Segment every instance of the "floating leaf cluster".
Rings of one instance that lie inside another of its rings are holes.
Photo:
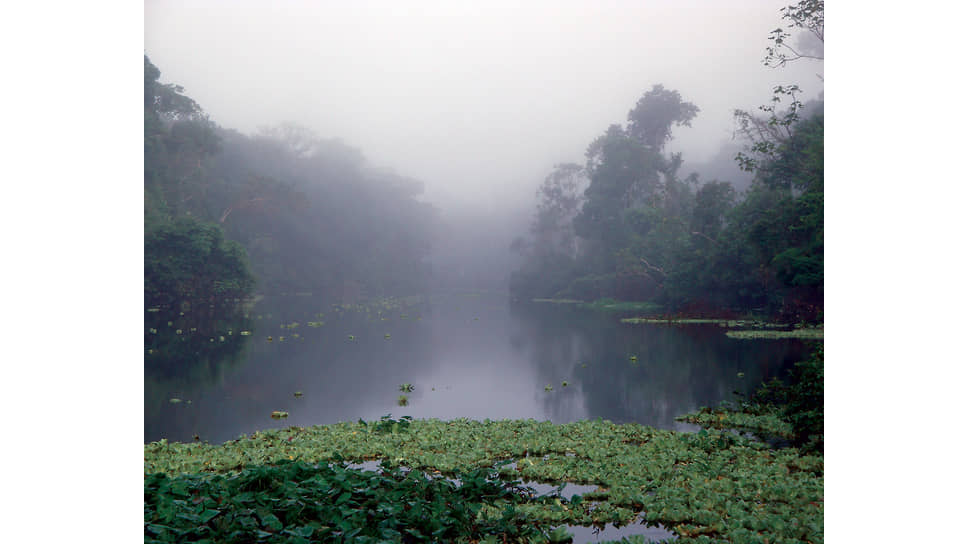
[[[309,463],[376,460],[428,474],[452,475],[476,469],[498,468],[503,477],[550,483],[570,483],[598,486],[575,502],[525,502],[513,504],[514,515],[546,526],[642,523],[671,529],[682,543],[715,541],[748,542],[823,542],[823,457],[806,455],[793,448],[775,449],[750,438],[713,429],[694,434],[659,430],[634,424],[619,425],[600,420],[558,424],[530,420],[476,421],[405,420],[407,425],[386,418],[379,423],[348,423],[264,431],[220,445],[156,442],[145,445],[145,474],[163,473],[174,476],[184,473],[231,473],[288,459]],[[481,519],[493,519],[507,512],[507,506],[485,504],[480,511]]]
[[[792,338],[812,340],[823,340],[824,336],[823,332],[823,328],[800,328],[787,331],[763,330],[751,330],[727,331],[726,335],[731,338],[740,339],[787,339]]]
[[[153,474],[145,477],[145,542],[314,542],[327,541],[382,542],[479,541],[508,542],[549,541],[538,524],[525,518],[514,509],[514,505],[532,501],[532,491],[516,482],[503,482],[497,479],[493,470],[479,469],[456,475],[456,480],[388,467],[378,472],[348,468],[344,465],[314,464],[282,460],[271,465],[248,468],[236,474],[210,476]],[[487,517],[481,515],[485,506],[502,512],[499,516]]]

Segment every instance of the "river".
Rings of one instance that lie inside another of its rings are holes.
[[[728,338],[720,325],[631,325],[621,323],[618,316],[561,304],[535,303],[513,304],[503,294],[454,292],[408,299],[407,303],[335,304],[307,294],[269,297],[234,313],[183,310],[173,313],[148,310],[145,319],[145,442],[158,440],[224,442],[261,429],[377,419],[388,414],[417,418],[532,419],[559,422],[601,418],[618,423],[634,422],[665,429],[692,430],[692,426],[674,421],[675,416],[732,398],[734,390],[747,394],[768,377],[779,376],[807,354],[807,346],[798,340],[741,340]],[[272,419],[273,411],[288,412],[286,419]]]

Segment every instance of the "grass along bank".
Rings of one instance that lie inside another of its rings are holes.
[[[695,434],[659,430],[634,424],[617,425],[607,421],[586,421],[564,424],[526,420],[476,421],[461,419],[450,421],[383,418],[380,422],[359,422],[265,431],[219,445],[158,442],[145,445],[146,503],[146,538],[149,520],[148,497],[162,491],[148,490],[148,480],[192,478],[222,478],[258,467],[286,467],[291,461],[307,465],[299,470],[330,470],[329,463],[381,460],[388,471],[403,466],[424,477],[461,477],[476,470],[491,470],[505,478],[556,484],[572,483],[597,486],[596,490],[571,501],[540,499],[521,493],[478,503],[474,516],[478,525],[498,519],[517,520],[549,529],[561,525],[592,525],[638,523],[669,528],[681,542],[704,542],[709,538],[729,541],[823,542],[823,455],[805,455],[795,448],[771,449],[761,442],[724,431],[712,429]],[[520,532],[512,538],[539,538],[533,533]],[[267,516],[270,526],[260,526],[265,533],[278,526]],[[218,516],[219,509],[212,506],[204,516]],[[285,481],[270,475],[264,485]],[[476,539],[468,533],[461,538]]]

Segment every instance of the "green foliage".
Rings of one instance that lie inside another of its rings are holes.
[[[639,523],[669,527],[681,542],[735,541],[823,542],[823,457],[806,455],[794,448],[770,449],[763,444],[732,433],[713,430],[692,434],[658,430],[633,424],[618,425],[605,421],[582,421],[561,425],[530,420],[476,421],[459,419],[451,421],[413,420],[404,432],[380,430],[381,423],[350,423],[266,431],[220,445],[157,442],[145,445],[146,498],[146,537],[159,538],[156,526],[172,527],[172,531],[209,530],[240,530],[265,531],[264,539],[280,538],[285,530],[318,522],[312,537],[323,540],[326,526],[332,531],[375,530],[383,521],[402,534],[412,523],[425,536],[446,526],[458,529],[451,540],[471,525],[488,534],[537,527],[548,538],[552,526]],[[563,482],[597,486],[595,491],[566,500],[553,496],[535,497],[516,486],[519,480],[559,484]],[[328,463],[382,459],[383,473],[345,474],[337,468],[323,469]],[[411,503],[424,519],[406,518],[391,505],[381,508],[383,496],[396,505]],[[445,485],[438,475],[459,478],[463,495],[453,496],[450,489],[424,486]],[[406,488],[382,480],[401,481],[391,467],[408,466]],[[206,510],[219,510],[210,520],[232,521],[223,529],[219,521],[199,523],[197,516]],[[428,516],[450,521],[468,511],[468,517],[427,528]],[[245,509],[213,507],[204,497],[220,503],[241,502]],[[334,509],[353,524],[333,525],[330,510]],[[283,524],[268,526],[254,511],[272,515]],[[315,489],[307,499],[302,486],[311,480]],[[213,488],[201,488],[204,482],[217,482]],[[455,514],[434,510],[449,506]]]
[[[145,306],[166,305],[173,306],[184,301],[195,302],[246,296],[254,286],[254,279],[249,271],[245,251],[238,243],[224,239],[222,230],[216,225],[201,222],[185,216],[145,234],[144,270],[145,278]]]
[[[476,540],[490,536],[515,542],[543,536],[542,528],[518,515],[512,506],[530,501],[534,492],[518,483],[496,480],[494,470],[478,469],[455,475],[456,482],[438,476],[430,478],[419,472],[390,468],[375,472],[352,469],[342,465],[316,464],[281,460],[271,465],[248,468],[231,475],[146,475],[144,485],[144,513],[145,542],[311,542],[315,541],[406,542]],[[498,517],[482,517],[481,512],[486,505],[503,512]]]
[[[578,238],[568,259],[539,258],[543,241],[518,242],[532,251],[511,280],[511,293],[518,298],[570,298],[588,301],[604,297],[658,303],[669,313],[705,316],[764,313],[785,321],[818,323],[823,307],[823,133],[822,101],[818,112],[807,116],[798,85],[774,86],[772,101],[757,114],[737,110],[738,132],[747,138],[751,149],[739,155],[740,166],[756,174],[751,188],[740,196],[726,181],[712,180],[701,183],[696,174],[681,178],[678,173],[683,161],[681,155],[662,153],[673,126],[688,126],[700,109],[673,91],[656,84],[629,113],[627,126],[613,124],[588,146],[583,173],[589,181],[580,210],[571,220],[571,230]],[[805,0],[780,10],[790,29],[806,31],[823,41],[823,1]],[[771,33],[767,64],[776,65],[807,56],[791,48],[790,31],[781,28]],[[553,224],[559,232],[568,228],[560,224],[561,214]]]
[[[176,224],[190,220],[219,227],[226,238],[239,243],[248,272],[217,277],[219,292],[243,291],[252,287],[251,277],[258,278],[260,290],[266,293],[312,291],[344,299],[417,292],[424,287],[429,268],[430,230],[435,217],[433,207],[415,200],[422,189],[418,181],[368,167],[361,153],[336,140],[323,140],[299,125],[285,124],[271,127],[252,137],[213,124],[196,102],[184,94],[181,86],[160,83],[161,73],[145,55],[144,90],[144,191],[146,258],[157,270],[163,257],[186,247],[164,248],[162,242],[175,231],[190,230]],[[146,300],[177,299],[185,293],[163,290],[183,286],[192,269],[176,270],[171,266],[146,280]],[[206,236],[196,228],[192,235]]]
[[[805,452],[823,454],[824,397],[823,348],[821,344],[806,361],[798,362],[790,374],[789,385],[775,378],[763,384],[748,398],[736,403],[730,403],[719,409],[702,408],[697,412],[678,417],[677,419],[700,425],[705,428],[724,429],[734,429],[751,432],[765,439],[779,439],[788,440]]]
[[[797,364],[792,374],[792,380],[783,414],[792,425],[794,434],[794,443],[808,451],[816,451],[823,452],[824,418],[823,414],[824,404],[823,348],[821,344],[809,360]]]

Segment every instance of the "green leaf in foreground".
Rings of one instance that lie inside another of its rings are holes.
[[[245,471],[285,465],[277,460],[294,458],[306,463],[381,461],[386,470],[400,466],[412,469],[406,478],[423,479],[493,468],[503,477],[556,484],[567,482],[597,487],[576,501],[493,501],[484,486],[487,478],[463,481],[472,503],[451,501],[455,512],[443,511],[442,516],[462,514],[480,523],[504,518],[509,526],[537,525],[548,534],[553,526],[640,522],[667,527],[684,543],[710,541],[817,543],[823,542],[823,457],[792,448],[772,449],[762,442],[713,428],[697,434],[659,430],[633,424],[618,425],[605,421],[580,421],[561,425],[530,420],[477,421],[458,419],[452,421],[393,419],[388,415],[379,421],[267,430],[220,445],[158,442],[145,445],[145,475],[162,472],[173,478],[221,475],[230,480]],[[276,505],[299,500],[301,480],[293,475],[264,477],[246,491],[247,508],[256,508],[260,501]],[[330,488],[325,497],[310,498],[328,509],[344,492],[352,492],[342,505],[350,517],[373,504],[373,512],[379,512],[373,496],[357,491],[374,487],[348,478],[345,486],[326,479]],[[373,524],[354,525],[349,517],[343,525],[315,520],[330,532],[313,534],[313,540],[338,540],[358,528],[364,536]],[[426,540],[448,540],[433,533],[445,527],[401,524],[392,529],[405,536],[411,527]],[[165,517],[148,516],[151,491],[146,477],[146,539],[152,534],[147,526],[166,526],[180,523]],[[289,528],[309,526],[314,522],[301,517],[288,518],[270,509]],[[419,501],[423,519],[433,518],[441,507]],[[260,521],[254,518],[252,528],[232,525],[255,541]],[[204,496],[235,500],[237,491],[226,490]],[[401,493],[385,507],[403,504],[413,497]],[[209,526],[234,518],[223,512]],[[381,535],[373,538],[400,540],[414,537]],[[192,495],[187,487],[177,501]],[[159,516],[167,506],[155,508]],[[777,526],[769,520],[786,520]]]

